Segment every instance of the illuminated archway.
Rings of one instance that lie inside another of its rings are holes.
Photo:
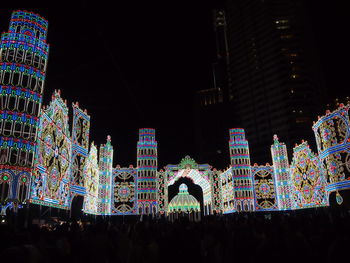
[[[165,167],[164,182],[163,186],[164,200],[162,200],[164,203],[164,211],[167,211],[168,201],[167,203],[169,185],[170,186],[174,185],[180,178],[189,178],[194,184],[199,186],[202,190],[203,194],[203,214],[208,215],[213,213],[212,187],[210,178],[211,172],[211,167],[207,164],[200,165],[196,163],[193,159],[187,156],[181,160],[180,164],[176,165],[169,165]]]

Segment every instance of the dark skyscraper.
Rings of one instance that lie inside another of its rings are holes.
[[[234,120],[234,114],[232,106],[230,102],[230,96],[228,88],[228,64],[229,60],[226,33],[226,27],[225,12],[221,9],[213,11],[213,27],[216,50],[215,55],[215,61],[212,66],[213,77],[212,88],[198,91],[196,95],[196,133],[196,156],[200,162],[208,162],[222,168],[226,167],[229,162],[228,155],[227,134],[228,129],[232,127]]]
[[[225,14],[221,23],[225,25],[225,31],[218,36],[227,37],[228,54],[221,52],[228,61],[227,72],[227,87],[221,88],[224,92],[223,101],[227,101],[227,105],[219,118],[226,118],[234,126],[244,128],[250,147],[252,161],[262,163],[269,161],[269,148],[274,133],[285,141],[289,150],[293,148],[294,144],[302,139],[309,140],[311,145],[315,143],[311,127],[312,123],[323,110],[324,85],[321,76],[320,64],[313,37],[313,32],[307,18],[303,1],[287,0],[237,0],[235,1],[226,1],[224,8]],[[217,42],[218,58],[218,63],[223,60],[219,55],[225,41]],[[219,71],[221,75],[225,74],[225,67],[220,67]]]
[[[311,127],[313,120],[317,120],[317,115],[321,109],[324,87],[319,66],[318,56],[315,51],[314,41],[312,37],[313,33],[308,22],[303,1],[287,0],[243,0],[236,1],[227,1],[226,8],[226,15],[229,55],[229,89],[233,96],[232,100],[235,106],[240,126],[246,130],[248,140],[251,147],[252,161],[261,163],[268,161],[268,147],[271,143],[273,134],[278,134],[286,143],[290,151],[295,143],[303,139],[309,140],[311,144],[315,142]]]

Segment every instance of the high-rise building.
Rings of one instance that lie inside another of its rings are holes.
[[[139,140],[137,144],[137,154],[138,192],[138,204],[139,214],[155,214],[158,212],[157,197],[158,199],[157,178],[157,142],[155,138],[155,129],[144,128],[139,130]]]
[[[213,80],[211,88],[197,91],[196,96],[195,122],[196,144],[196,159],[202,162],[208,161],[222,168],[226,166],[228,153],[224,146],[227,140],[227,130],[234,125],[235,117],[232,105],[229,100],[230,96],[228,88],[228,81],[227,68],[229,59],[226,32],[226,26],[225,13],[222,9],[213,11],[213,30],[216,48],[215,57],[215,61],[212,66]]]
[[[46,42],[46,38],[48,27],[48,22],[43,18],[38,15],[25,11],[16,11],[12,13],[8,32],[2,34],[0,48],[0,191],[0,201],[4,203],[12,202],[16,203],[25,201],[28,197],[28,190],[37,140],[36,140],[39,121],[39,114],[41,106],[49,50],[49,46]]]
[[[251,153],[252,161],[260,163],[265,161],[268,154],[266,150],[270,144],[270,139],[276,132],[284,139],[288,149],[301,139],[307,139],[311,142],[313,137],[311,127],[313,121],[321,109],[321,103],[324,90],[318,56],[314,43],[312,30],[307,20],[306,11],[303,1],[299,0],[237,0],[225,2],[226,31],[229,55],[228,76],[228,92],[232,95],[229,99],[235,107],[238,125],[244,128],[252,149]]]

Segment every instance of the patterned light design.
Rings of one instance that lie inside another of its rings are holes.
[[[225,171],[220,174],[222,203],[222,211],[224,214],[228,213],[232,213],[236,211],[235,208],[234,192],[234,188],[232,174],[232,166]]]
[[[83,209],[84,213],[98,215],[99,193],[99,172],[98,159],[98,155],[97,148],[92,141],[89,154],[86,160],[85,165],[83,170],[84,176],[84,183],[85,193],[84,198]]]
[[[158,197],[157,182],[157,142],[155,139],[155,129],[145,128],[139,130],[139,140],[137,144],[137,158],[138,180],[138,214],[153,214],[157,213],[158,208],[157,201]]]
[[[293,159],[290,167],[290,171],[292,182],[294,198],[296,204],[295,208],[304,208],[324,206],[328,206],[328,196],[325,189],[326,183],[326,176],[325,178],[326,171],[319,158],[316,154],[313,153],[309,147],[308,143],[303,141],[301,144],[296,146],[293,150]]]
[[[51,103],[48,107],[44,107],[40,115],[40,122],[38,134],[38,143],[35,158],[32,178],[31,195],[30,202],[36,204],[55,207],[63,209],[70,209],[71,159],[71,140],[68,121],[68,111],[67,102],[62,100],[59,90],[54,92]]]
[[[113,167],[112,169],[113,161],[113,147],[111,144],[111,137],[107,135],[107,140],[106,144],[102,144],[100,147],[99,166],[100,173],[99,176],[99,196],[98,213],[102,215],[109,215],[111,210],[111,203],[112,179]]]
[[[338,109],[332,112],[327,111],[325,115],[319,118],[317,122],[313,124],[313,130],[315,134],[320,161],[324,163],[327,170],[327,180],[328,184],[326,188],[328,194],[332,192],[336,192],[336,197],[338,204],[342,204],[342,199],[339,193],[339,191],[346,189],[350,189],[350,123],[349,116],[350,104],[346,105],[340,104]]]
[[[166,209],[168,205],[168,200],[167,181],[167,175],[165,171],[161,170],[158,172],[157,173],[157,180],[158,198],[158,202],[157,200],[158,206],[158,210],[160,214],[165,214],[167,210]]]
[[[278,210],[275,191],[275,179],[273,167],[268,164],[265,166],[258,166],[256,163],[252,168],[252,175],[254,179],[255,191],[256,211],[271,211]]]
[[[292,192],[291,179],[289,169],[289,164],[287,150],[286,145],[282,142],[280,142],[276,134],[273,138],[274,142],[271,146],[271,152],[273,163],[275,177],[278,208],[281,210],[289,210],[293,209],[294,205],[293,197]]]
[[[212,208],[213,212],[220,213],[221,213],[222,209],[222,202],[221,187],[220,172],[215,169],[212,170],[214,171],[211,171],[209,176],[212,190],[211,192],[212,196]]]
[[[248,142],[245,137],[245,133],[244,129],[239,128],[235,128],[229,130],[230,136],[229,145],[231,165],[234,184],[235,204],[235,210],[239,212],[242,211],[255,211],[254,202],[254,187],[252,179],[250,161],[249,147]]]
[[[0,202],[4,203],[15,201],[16,203],[25,201],[28,197],[29,181],[33,166],[33,161],[35,149],[37,143],[36,139],[39,122],[39,116],[41,104],[49,50],[49,46],[46,42],[46,38],[48,26],[48,22],[43,18],[38,15],[25,11],[16,11],[12,13],[10,22],[9,31],[1,35],[0,50],[0,187],[2,190],[0,194]]]
[[[137,214],[137,201],[136,197],[137,187],[136,189],[137,183],[137,170],[131,164],[128,168],[122,168],[119,166],[113,169],[113,185],[112,194],[111,201],[112,199],[111,210],[111,215],[133,215]]]
[[[72,151],[71,155],[72,161],[72,168],[71,175],[72,173],[71,184],[71,191],[72,195],[85,195],[86,189],[84,185],[84,168],[87,157],[88,159],[89,143],[90,121],[90,116],[88,115],[86,110],[80,110],[78,102],[72,104],[73,112],[72,138]]]

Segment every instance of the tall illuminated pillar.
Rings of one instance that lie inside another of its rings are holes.
[[[244,211],[255,211],[254,194],[254,187],[252,178],[250,160],[249,147],[248,142],[245,137],[245,133],[244,129],[239,128],[230,129],[230,138],[229,142],[230,158],[232,169],[232,175],[234,183],[234,196],[235,208],[237,212]]]
[[[137,144],[137,160],[138,182],[138,214],[156,214],[158,210],[157,205],[157,192],[158,194],[157,185],[157,142],[155,138],[155,129],[145,128],[139,130],[139,140]]]
[[[275,178],[277,199],[278,205],[279,210],[288,210],[293,209],[293,201],[291,181],[287,151],[286,145],[280,142],[276,134],[273,138],[274,142],[271,146],[271,151],[273,163]]]
[[[112,169],[113,161],[113,147],[111,144],[111,137],[107,135],[107,140],[106,144],[102,144],[100,147],[99,166],[99,187],[98,202],[99,202],[97,210],[99,214],[104,215],[109,215],[111,212],[111,199],[112,183],[112,179],[113,167]]]
[[[0,190],[0,203],[19,202],[24,202],[28,197],[29,188],[35,150],[40,111],[49,50],[49,46],[46,42],[48,23],[45,19],[36,14],[25,11],[16,11],[12,13],[10,22],[9,31],[1,35],[0,50]]]

